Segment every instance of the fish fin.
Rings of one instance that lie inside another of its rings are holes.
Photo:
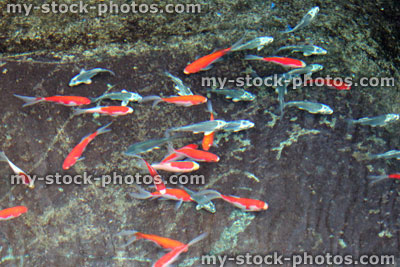
[[[125,100],[121,102],[121,106],[127,106],[128,104],[130,102]]]
[[[241,50],[240,47],[241,46],[244,44],[244,39],[245,41],[246,32],[237,42],[232,45],[230,50],[229,52],[239,51]]]
[[[84,81],[82,82],[86,84],[91,84],[92,82],[92,80],[90,79],[88,79]]]
[[[122,88],[121,93],[127,93],[129,92],[125,89],[123,89]]]
[[[76,108],[74,109],[73,110],[73,116],[78,115],[85,113],[85,110],[83,109]]]
[[[202,69],[201,70],[201,71],[205,71],[210,70],[213,66],[214,65],[210,64],[209,65],[205,67]],[[215,61],[212,63],[216,62],[218,61]]]
[[[154,198],[152,194],[149,192],[138,186],[137,188],[138,192],[132,192],[128,194],[133,198],[138,199],[145,199]]]
[[[83,68],[82,68],[79,73],[80,74],[85,73],[87,71]]]
[[[138,240],[135,235],[134,236],[130,238],[127,242],[127,243],[124,244],[119,246],[119,248],[124,248],[128,246],[137,240]]]
[[[132,230],[124,230],[114,235],[115,236],[121,236],[132,235],[138,233],[138,231]]]
[[[187,244],[188,247],[191,246],[196,243],[200,241],[205,238],[208,234],[207,232],[204,233],[198,236],[192,240]]]
[[[110,129],[106,129],[113,123],[111,122],[102,127],[97,130],[97,135],[98,135],[109,132],[112,130]]]
[[[86,157],[81,157],[77,159],[77,163],[79,161],[83,161],[85,158]]]
[[[244,59],[247,60],[263,60],[263,57],[258,56],[254,55],[246,55]]]
[[[176,203],[175,208],[176,212],[181,206],[183,202],[184,201],[180,200]]]
[[[9,162],[9,160],[4,151],[0,151],[0,161]]]
[[[235,102],[239,102],[241,100],[238,98],[233,98],[232,101]]]
[[[43,97],[31,97],[23,96],[15,94],[14,95],[14,96],[24,101],[26,103],[22,105],[24,106],[23,107],[35,104],[41,102],[45,100]]]
[[[313,54],[311,53],[304,52],[303,55],[304,56],[311,56]]]

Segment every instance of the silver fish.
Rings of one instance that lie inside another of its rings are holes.
[[[388,159],[397,158],[395,159],[400,160],[400,151],[398,150],[391,150],[384,153],[378,154],[371,154],[367,156],[371,159],[379,159],[381,158]]]
[[[196,210],[204,209],[212,213],[214,213],[216,212],[215,205],[211,201],[206,195],[201,192],[203,191],[196,192],[192,191],[187,188],[182,186],[181,188],[185,190],[189,195],[192,199],[194,201],[197,203]]]
[[[399,114],[384,114],[386,115],[382,115],[374,117],[369,117],[361,118],[356,120],[352,120],[350,121],[354,124],[368,125],[374,127],[379,126],[383,126],[389,123],[395,122],[395,121],[399,120],[400,117]]]
[[[282,31],[282,33],[290,33],[302,28],[303,28],[310,24],[315,17],[319,11],[319,7],[317,6],[315,7],[314,7],[310,10],[307,13],[301,20],[294,28],[290,30]]]
[[[105,69],[101,68],[96,68],[89,70],[81,69],[80,73],[74,77],[73,77],[69,83],[69,86],[76,86],[83,83],[87,84],[91,84],[92,82],[91,78],[101,72],[108,72],[113,75],[115,76],[115,73],[110,70]]]
[[[207,91],[219,94],[226,95],[224,96],[228,99],[232,99],[233,102],[244,101],[252,101],[255,99],[255,95],[254,95],[249,92],[242,89],[207,89]]]
[[[254,123],[248,120],[238,120],[236,121],[231,121],[227,122],[225,126],[222,127],[222,130],[225,131],[231,131],[236,132],[248,129],[254,127]]]
[[[259,51],[265,47],[263,46],[265,46],[273,42],[274,38],[273,37],[265,36],[263,37],[258,37],[246,43],[236,47],[231,51],[235,51],[246,50],[257,48],[257,51]]]
[[[319,55],[323,55],[327,54],[327,50],[324,49],[320,47],[313,45],[295,45],[291,46],[285,46],[280,48],[275,52],[277,53],[283,50],[290,49],[293,51],[290,53],[297,52],[302,52],[304,56]]]
[[[130,146],[128,148],[125,152],[125,155],[134,156],[138,154],[148,152],[154,149],[156,149],[160,146],[164,144],[177,138],[179,137],[177,136],[169,136],[158,139],[152,139],[137,143],[133,144]]]
[[[292,102],[287,102],[285,105],[285,107],[290,107],[294,106],[302,110],[305,110],[313,114],[325,114],[323,115],[332,114],[333,112],[333,110],[328,106],[327,105],[313,102],[305,101],[290,101]]]
[[[142,98],[143,97],[134,92],[128,92],[128,91],[124,89],[120,92],[115,92],[104,94],[96,98],[91,98],[92,103],[93,102],[97,102],[100,101],[104,99],[108,99],[122,101],[121,105],[123,106],[127,106],[129,102],[139,102]]]
[[[165,70],[165,75],[172,79],[172,80],[175,84],[175,86],[174,88],[178,91],[178,95],[182,96],[189,95],[193,95],[193,94],[190,88],[183,84],[182,80],[177,77],[173,76],[173,75],[166,71]]]
[[[201,133],[205,133],[206,135],[219,130],[227,124],[228,123],[222,120],[214,120],[212,121],[206,121],[193,124],[169,129],[166,133],[180,131],[178,132],[187,131],[195,133],[193,134]]]

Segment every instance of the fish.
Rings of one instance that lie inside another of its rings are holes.
[[[319,79],[310,79],[306,80],[306,84],[309,84],[317,86],[324,85],[330,88],[336,89],[339,90],[349,90],[351,89],[351,85],[352,84],[344,82],[341,78],[340,80],[330,79],[329,78],[325,79],[317,78]]]
[[[193,161],[171,161],[173,162],[168,162],[152,164],[151,166],[155,169],[157,170],[161,170],[169,172],[180,173],[185,173],[195,171],[199,169],[199,165],[197,162]]]
[[[231,131],[236,132],[248,129],[254,127],[255,124],[252,122],[248,120],[239,120],[235,121],[230,121],[224,126],[222,128],[223,131]]]
[[[277,53],[283,50],[287,50],[288,49],[292,50],[291,53],[296,52],[302,52],[303,54],[303,56],[320,55],[326,55],[328,51],[320,47],[313,45],[290,45],[288,46],[284,46],[276,50],[275,53]]]
[[[100,96],[96,98],[91,98],[92,102],[98,102],[105,99],[115,100],[122,101],[121,104],[122,106],[126,106],[130,103],[128,102],[140,102],[142,99],[142,95],[141,97],[138,93],[132,92],[128,92],[128,91],[124,89],[120,91],[122,92],[117,92],[107,93]]]
[[[190,88],[183,84],[182,80],[177,77],[174,76],[170,73],[166,71],[165,70],[165,75],[172,79],[172,80],[175,84],[175,87],[174,87],[178,92],[176,93],[180,96],[182,96],[193,95],[193,94]]]
[[[262,57],[254,55],[247,55],[246,57],[245,55],[245,60],[260,60],[273,63],[280,65],[284,67],[293,68],[302,68],[306,66],[306,63],[300,60],[286,57]]]
[[[323,68],[323,66],[319,64],[311,64],[301,68],[292,69],[285,74],[291,75],[295,77],[297,77],[304,74],[307,76],[311,76],[313,72],[321,71]]]
[[[391,174],[387,174],[381,175],[374,176],[376,175],[370,175],[367,177],[370,181],[369,184],[371,185],[386,179],[395,179],[400,180],[400,173],[395,173]]]
[[[140,103],[142,103],[150,101],[154,101],[153,106],[153,107],[157,105],[158,103],[163,102],[171,103],[180,106],[188,107],[190,106],[202,104],[207,102],[207,98],[203,96],[199,95],[188,95],[184,96],[175,96],[164,98],[157,96],[149,96],[143,97]]]
[[[166,187],[163,181],[161,176],[157,173],[156,169],[145,160],[143,158],[139,157],[145,164],[149,172],[153,179],[153,181],[157,191],[161,193],[159,194],[165,194],[166,192]]]
[[[257,48],[257,51],[259,51],[265,47],[267,45],[268,45],[273,42],[274,38],[272,37],[266,36],[262,36],[264,37],[258,37],[249,41],[250,42],[245,43],[234,48],[235,49],[230,51],[235,51],[248,50]]]
[[[151,150],[156,149],[157,149],[162,145],[168,142],[178,138],[178,136],[168,136],[162,138],[146,140],[146,141],[135,143],[129,146],[127,150],[125,151],[125,155],[132,156],[151,151]]]
[[[372,126],[370,127],[384,126],[390,123],[397,122],[395,121],[399,120],[400,116],[399,114],[385,114],[383,115],[382,115],[374,117],[366,117],[354,120],[349,120],[354,124],[358,124]]]
[[[218,156],[210,152],[195,149],[187,148],[183,148],[178,151],[175,151],[175,153],[183,155],[188,158],[195,161],[204,162],[217,162],[221,159]]]
[[[204,151],[208,151],[213,144],[214,142],[214,137],[215,133],[213,132],[207,134],[206,135],[205,133],[202,141],[202,148]],[[214,113],[212,108],[212,104],[210,100],[207,104],[207,111],[210,112],[210,121],[213,121],[214,119]]]
[[[161,198],[171,200],[186,202],[190,202],[193,200],[190,196],[185,190],[177,188],[168,188],[164,189],[166,190],[164,194],[162,194],[158,191],[152,192],[151,193],[145,190],[140,187],[137,187],[137,188],[139,192],[135,193],[131,192],[129,195],[134,198],[137,199],[152,199]]]
[[[80,73],[74,77],[70,80],[69,85],[71,87],[76,86],[83,83],[86,84],[91,84],[92,82],[91,78],[93,77],[99,73],[103,72],[107,72],[115,76],[115,73],[110,70],[105,69],[101,68],[96,68],[89,70],[81,69]]]
[[[20,216],[28,211],[28,208],[24,206],[17,206],[9,208],[8,208],[1,210],[0,211],[0,221],[12,219]]]
[[[113,123],[111,122],[106,125],[96,130],[95,132],[88,135],[82,138],[80,142],[74,147],[65,159],[62,166],[63,170],[67,170],[71,167],[79,160],[84,159],[80,157],[84,151],[91,141],[96,137],[101,134],[103,134],[111,131],[112,130],[107,128]]]
[[[172,250],[178,247],[184,246],[185,244],[176,240],[151,234],[147,234],[143,233],[133,230],[126,230],[117,234],[116,236],[120,236],[133,235],[128,241],[128,242],[119,248],[122,248],[128,246],[134,242],[140,239],[143,239],[148,240],[167,250]]]
[[[17,175],[21,178],[22,182],[30,188],[33,189],[34,187],[34,180],[26,173],[21,169],[11,162],[3,151],[0,151],[0,161],[7,162],[16,175]]]
[[[215,213],[216,211],[215,206],[211,200],[207,198],[207,197],[203,191],[195,192],[183,186],[181,186],[190,196],[192,200],[193,201],[197,203],[196,208],[196,210],[204,209],[212,213]]]
[[[243,38],[230,47],[216,51],[208,55],[199,58],[185,67],[184,71],[184,74],[191,74],[196,73],[202,71],[208,70],[212,68],[212,64],[216,62],[222,58],[225,55],[233,51],[242,44]]]
[[[328,115],[333,113],[333,110],[328,106],[324,104],[306,101],[290,101],[285,104],[285,107],[290,107],[294,106],[298,108],[299,109],[308,111],[309,113],[316,114],[321,114]]]
[[[376,154],[369,154],[368,157],[370,159],[382,159],[380,158],[387,159],[397,158],[395,159],[400,160],[400,151],[398,150],[391,150],[384,153]]]
[[[14,94],[14,96],[26,102],[22,107],[33,105],[40,102],[51,102],[67,106],[74,106],[87,105],[91,103],[91,101],[89,98],[78,96],[62,96],[58,95],[49,97],[30,97]]]
[[[184,253],[182,252],[187,252],[189,247],[200,241],[206,237],[208,233],[204,233],[194,239],[187,244],[176,248],[167,253],[158,260],[151,266],[154,267],[165,267],[169,266],[175,261],[176,261],[180,254]]]
[[[228,123],[222,120],[211,120],[209,121],[205,121],[189,125],[187,125],[179,127],[172,128],[167,130],[166,133],[173,132],[185,132],[187,131],[192,132],[195,134],[201,133],[208,134],[217,131],[221,129]]]
[[[74,116],[86,113],[96,113],[113,116],[113,117],[118,116],[125,115],[129,114],[133,112],[133,110],[131,107],[121,106],[99,106],[95,107],[86,109],[75,108],[73,114]]]
[[[243,198],[231,195],[230,196],[226,195],[224,195],[215,190],[206,190],[205,195],[211,200],[216,198],[220,198],[236,207],[245,211],[258,211],[267,210],[269,205],[265,202],[260,200],[245,198]]]
[[[176,153],[175,152],[172,148],[171,151],[160,163],[163,163],[177,161],[185,158],[184,156]],[[180,149],[184,148],[188,148],[197,149],[198,147],[198,145],[196,144],[190,144],[178,149],[176,149],[176,150],[178,153]]]
[[[319,11],[319,7],[317,6],[315,7],[314,7],[306,13],[301,20],[294,28],[289,30],[283,31],[280,33],[291,33],[295,31],[303,28],[309,25],[314,19],[318,13]]]
[[[223,95],[228,99],[232,99],[233,102],[246,101],[252,101],[255,99],[255,95],[251,94],[250,92],[246,91],[243,89],[214,89],[208,88],[207,91],[210,92]]]

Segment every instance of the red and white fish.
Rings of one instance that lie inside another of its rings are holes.
[[[97,113],[107,115],[116,116],[125,115],[129,114],[133,112],[133,110],[131,107],[123,106],[97,106],[99,107],[95,107],[87,109],[80,109],[78,108],[74,109],[74,111],[73,115],[77,115],[85,113]]]
[[[148,162],[143,159],[142,159],[147,167],[150,174],[153,178],[153,181],[157,191],[161,193],[161,194],[165,194],[166,192],[166,187],[162,179],[162,178],[157,172]]]
[[[321,84],[327,86],[327,87],[339,90],[350,90],[351,88],[351,84],[349,83],[344,82],[342,79],[336,79],[338,80],[328,78],[326,79],[318,78],[316,79],[308,79],[306,82],[306,84],[317,85]]]
[[[293,68],[302,68],[306,66],[306,63],[300,60],[291,58],[283,57],[263,57],[252,55],[248,55],[244,58],[247,60],[260,60],[273,63],[278,64],[284,67]]]
[[[185,156],[180,154],[175,153],[172,149],[173,152],[172,152],[165,157],[161,162],[162,163],[177,161],[182,159],[186,157]],[[176,150],[178,153],[180,149],[185,148],[197,149],[198,147],[198,145],[194,144],[190,144]]]
[[[178,247],[167,253],[158,260],[151,266],[154,267],[165,267],[169,266],[175,261],[176,261],[180,254],[181,254],[188,251],[189,247],[205,238],[207,235],[207,233],[202,234],[191,241],[189,243],[182,246]]]
[[[168,172],[181,173],[185,173],[195,171],[199,169],[199,165],[197,162],[191,161],[174,161],[172,162],[168,162],[153,164],[151,165],[154,169],[159,170],[167,171]]]
[[[182,148],[179,152],[175,151],[175,153],[180,154],[195,161],[204,162],[218,162],[220,158],[216,155],[210,152],[199,150],[198,149]]]
[[[34,188],[34,180],[27,174],[25,172],[10,161],[3,151],[0,151],[0,161],[2,161],[7,162],[16,175],[17,175],[21,178],[22,182],[30,188]]]
[[[120,247],[125,247],[137,240],[142,239],[148,240],[153,242],[159,246],[167,250],[172,250],[174,249],[186,245],[183,243],[169,238],[163,237],[156,235],[142,233],[134,230],[129,230],[127,231],[122,231],[121,233],[117,234],[118,236],[133,235],[125,245],[124,245]]]
[[[64,105],[67,106],[75,106],[86,105],[91,103],[91,101],[89,98],[78,96],[62,96],[58,95],[49,97],[30,97],[14,94],[14,96],[26,102],[23,106],[23,107],[35,104],[41,102],[51,102]]]
[[[393,173],[393,174],[377,175],[379,176],[372,175],[368,176],[369,181],[370,179],[370,184],[373,184],[381,181],[387,179],[396,179],[400,180],[400,173]]]
[[[210,132],[212,133],[204,133],[204,136],[202,142],[202,146],[203,150],[208,151],[213,144],[214,140],[214,132]],[[210,121],[213,121],[214,119],[213,109],[212,108],[211,102],[210,100],[207,104],[208,106],[208,110],[210,113]]]
[[[175,96],[163,98],[158,96],[148,96],[144,97],[140,100],[141,104],[143,102],[154,101],[153,103],[153,107],[157,105],[158,103],[163,102],[171,103],[180,106],[188,107],[190,106],[202,104],[207,102],[207,98],[203,96],[199,95],[187,95],[183,96]]]
[[[27,207],[23,206],[15,206],[15,207],[4,209],[0,211],[0,221],[3,220],[7,220],[15,218],[27,212],[28,211]]]
[[[214,190],[205,190],[203,194],[204,195],[211,200],[216,198],[220,198],[236,207],[245,211],[259,211],[266,210],[268,209],[268,205],[266,202],[254,199],[244,198],[239,197],[235,196],[230,196],[224,195]]]
[[[97,136],[104,133],[111,131],[111,130],[106,128],[112,124],[110,123],[98,129],[93,133],[86,136],[82,138],[78,145],[75,146],[64,160],[62,167],[65,170],[67,170],[75,164],[80,158],[82,154],[91,141]]]
[[[190,202],[193,200],[190,196],[186,191],[182,189],[170,188],[166,188],[166,190],[164,194],[162,194],[158,191],[152,192],[151,193],[139,187],[137,187],[137,188],[139,192],[135,193],[130,193],[130,196],[137,199],[153,199],[158,198],[160,197],[165,199],[179,201],[186,202]]]

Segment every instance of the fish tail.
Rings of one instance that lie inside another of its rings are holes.
[[[374,176],[376,175],[369,175],[371,176],[367,176],[368,180],[369,180],[369,184],[372,185],[385,179],[389,177],[386,175],[380,175]]]
[[[137,238],[136,234],[140,232],[133,230],[124,230],[114,236],[119,236],[134,235],[124,244],[119,246],[119,248],[123,248],[128,246],[134,242],[135,241],[139,239],[140,238]]]
[[[245,60],[261,60],[264,58],[259,56],[253,55],[246,55],[245,58]]]
[[[208,234],[207,232],[204,233],[198,236],[192,240],[186,245],[191,246],[196,243],[200,241],[205,238]]]
[[[44,98],[42,97],[31,97],[23,96],[15,94],[14,95],[14,96],[24,101],[25,102],[27,103],[23,104],[23,107],[31,105],[44,101]]]
[[[153,195],[149,192],[140,187],[138,187],[138,192],[132,192],[128,194],[133,198],[138,199],[148,199],[153,197]]]
[[[74,109],[73,110],[73,116],[78,115],[85,113],[85,110],[83,109],[76,108]]]
[[[0,151],[0,161],[4,161],[7,162],[10,160],[8,158],[3,151]]]
[[[241,47],[244,43],[244,38],[246,34],[244,34],[243,37],[240,38],[237,42],[232,45],[230,50],[229,52],[239,51],[242,50]]]
[[[98,135],[112,131],[110,130],[112,129],[107,129],[107,127],[108,127],[113,123],[111,122],[106,125],[100,128],[95,132],[97,132],[97,136]]]

